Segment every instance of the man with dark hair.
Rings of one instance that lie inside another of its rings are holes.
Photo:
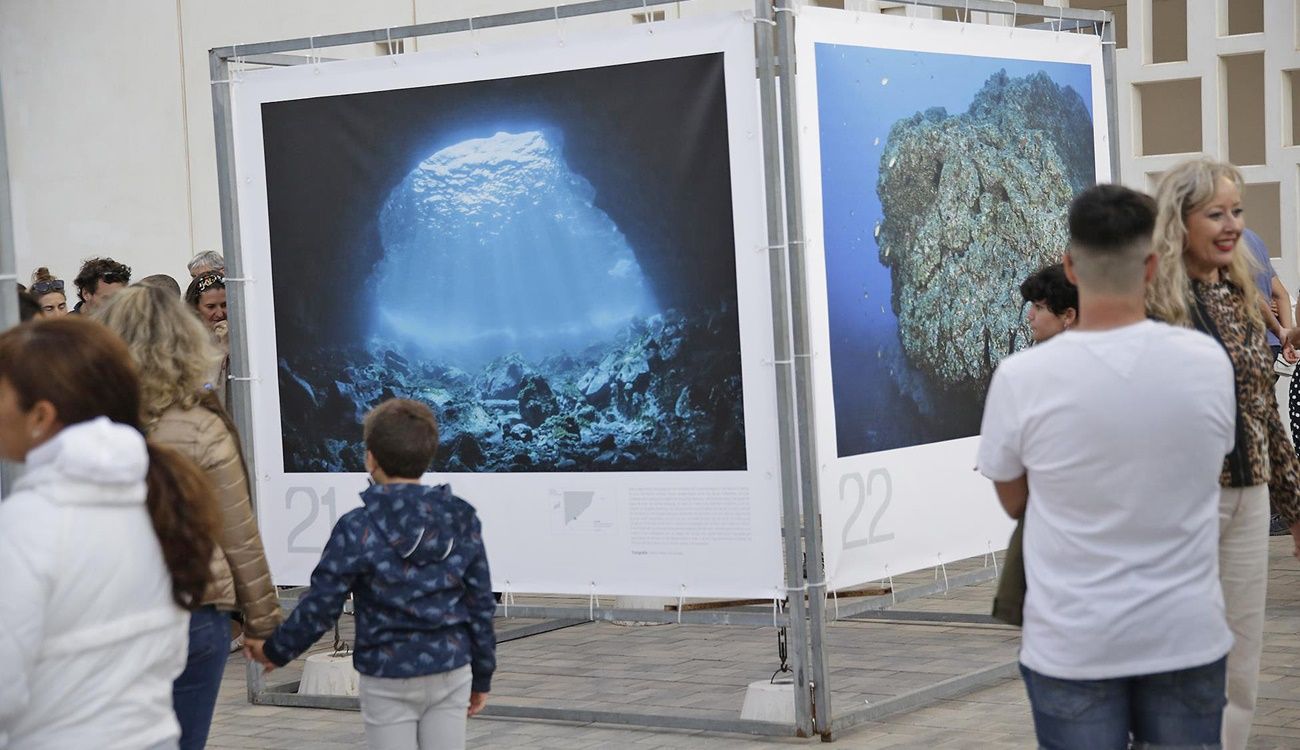
[[[355,594],[356,626],[355,666],[361,674],[360,695],[367,745],[372,748],[464,748],[466,711],[474,716],[486,703],[495,664],[494,601],[479,521],[473,506],[452,494],[448,486],[427,487],[419,483],[437,453],[437,422],[426,404],[395,398],[377,406],[364,420],[365,464],[375,484],[361,494],[364,506],[340,517],[311,578],[311,589],[268,641],[248,645],[249,655],[269,668],[280,666],[310,648],[338,618],[349,590]]]
[[[131,268],[110,258],[95,257],[84,261],[74,281],[78,291],[79,302],[72,312],[77,313],[90,312],[104,303],[119,290],[130,284]]]
[[[1032,274],[1022,282],[1019,289],[1022,297],[1029,305],[1026,315],[1035,344],[1045,341],[1074,325],[1078,318],[1078,289],[1066,276],[1063,264],[1057,263],[1045,267]]]
[[[1207,335],[1146,319],[1144,296],[1158,266],[1151,239],[1156,210],[1151,197],[1119,186],[1102,185],[1083,191],[1070,206],[1065,273],[1078,287],[1081,315],[1074,329],[1003,360],[995,372],[986,401],[978,459],[979,470],[992,480],[1001,505],[1014,518],[1025,517],[1024,562],[1027,581],[1020,660],[1040,746],[1056,748],[1119,748],[1133,746],[1218,746],[1225,690],[1225,657],[1232,645],[1218,573],[1219,471],[1234,443],[1236,414],[1232,367],[1223,349]]]

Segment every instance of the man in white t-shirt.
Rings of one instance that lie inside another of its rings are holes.
[[[1027,585],[1020,659],[1040,746],[1047,748],[1128,748],[1129,742],[1218,748],[1225,679],[1225,657],[1232,643],[1218,577],[1219,471],[1233,445],[1236,410],[1231,363],[1219,344],[1201,333],[1145,319],[1144,290],[1158,267],[1151,243],[1156,208],[1150,196],[1117,186],[1101,185],[1080,193],[1069,209],[1070,245],[1064,258],[1067,274],[1080,290],[1078,326],[1001,362],[987,395],[978,459],[979,470],[994,482],[1000,502],[1013,519],[1025,514],[1024,551]]]

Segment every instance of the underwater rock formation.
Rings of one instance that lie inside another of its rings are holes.
[[[404,353],[394,343],[375,340],[367,347],[342,348],[320,353],[307,363],[280,361],[279,372],[286,472],[364,471],[360,423],[366,412],[383,399],[395,397],[418,399],[433,408],[440,425],[440,450],[432,470],[449,472],[647,471],[738,470],[746,467],[741,375],[735,310],[731,307],[685,315],[672,310],[632,322],[607,342],[591,345],[577,354],[561,354],[534,361],[513,352],[493,360],[474,373],[431,362],[417,353]]]
[[[880,261],[892,272],[892,304],[899,321],[899,335],[909,361],[946,388],[981,393],[998,362],[1029,342],[1018,286],[1027,274],[1059,258],[1069,238],[1064,217],[1073,194],[1093,183],[1095,172],[1092,121],[1085,103],[1072,88],[1059,86],[1045,73],[1014,79],[1001,70],[986,81],[966,113],[952,114],[935,107],[894,123],[882,155],[877,188],[884,216],[877,233]]]

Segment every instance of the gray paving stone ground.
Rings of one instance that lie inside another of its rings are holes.
[[[775,632],[770,628],[681,625],[641,626],[589,623],[501,644],[492,700],[497,703],[729,718],[738,716],[748,682],[768,678],[776,667]],[[998,625],[846,620],[834,623],[828,630],[833,708],[838,715],[944,679],[1015,660],[1019,631]],[[860,726],[836,738],[836,746],[847,748],[1033,748],[1032,722],[1023,688],[1017,679],[1004,679],[968,694]],[[1271,550],[1271,572],[1260,704],[1250,748],[1261,750],[1300,748],[1300,564],[1290,556],[1288,539],[1274,539]],[[247,702],[243,658],[237,655],[230,658],[208,747],[214,750],[300,748],[327,750],[364,747],[360,717],[356,712],[252,705]],[[750,748],[812,745],[810,740],[590,724],[479,718],[468,723],[471,748]],[[929,612],[986,613],[993,585],[985,583],[899,604],[896,609]],[[896,579],[898,590],[935,581],[929,572]],[[948,567],[950,577],[979,566],[980,560]],[[292,666],[271,676],[276,681],[296,676]],[[498,620],[501,632],[526,623]]]

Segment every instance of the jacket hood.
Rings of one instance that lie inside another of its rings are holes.
[[[446,484],[433,487],[415,484],[373,485],[361,494],[368,518],[401,558],[419,566],[445,559],[454,551],[455,538],[463,533],[469,522],[457,512],[454,503],[455,498]]]
[[[143,504],[146,495],[145,480],[148,468],[148,452],[143,435],[134,428],[101,417],[68,426],[48,441],[29,452],[26,462],[27,469],[14,489],[37,489],[52,502],[57,504],[98,505],[121,504]]]

